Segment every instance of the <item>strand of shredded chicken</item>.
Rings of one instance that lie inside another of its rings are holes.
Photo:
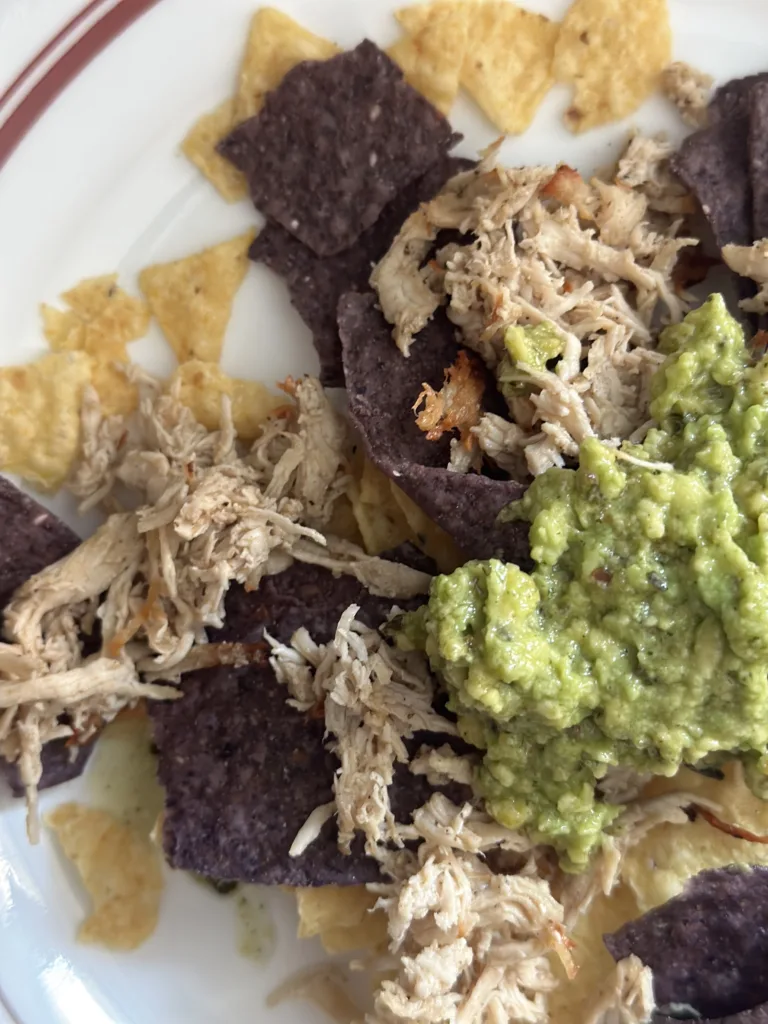
[[[54,738],[83,743],[122,709],[142,698],[169,699],[178,693],[157,681],[174,681],[201,658],[192,653],[207,641],[207,630],[223,625],[225,595],[233,582],[254,590],[265,575],[281,571],[295,558],[356,576],[375,593],[397,600],[428,591],[429,577],[410,568],[371,557],[356,546],[320,533],[329,521],[335,501],[347,486],[348,437],[345,422],[333,411],[318,381],[308,377],[292,385],[297,405],[293,413],[271,419],[249,452],[238,448],[227,397],[222,401],[221,428],[213,432],[200,425],[172,390],[137,369],[130,370],[141,391],[138,413],[130,418],[103,418],[95,391],[87,390],[82,406],[82,456],[69,485],[84,509],[99,506],[113,510],[99,530],[68,556],[29,579],[15,593],[4,614],[5,645],[0,645],[0,754],[17,765],[27,796],[29,837],[37,840],[36,797],[43,745]],[[254,653],[212,645],[201,660],[208,665],[211,655],[238,661]],[[83,640],[100,626],[100,650],[88,657],[83,653]]]
[[[466,346],[477,353],[491,370],[498,371],[505,357],[504,335],[508,327],[546,325],[561,339],[561,353],[553,369],[514,365],[508,419],[487,413],[470,430],[483,454],[510,475],[537,474],[575,454],[584,438],[626,439],[649,420],[650,381],[662,358],[653,348],[661,322],[679,322],[689,308],[688,296],[677,294],[672,277],[680,251],[698,241],[680,234],[684,216],[694,210],[690,198],[668,168],[671,148],[661,140],[632,137],[611,181],[585,180],[568,166],[507,169],[495,165],[495,146],[476,169],[455,176],[435,199],[424,205],[408,219],[372,276],[382,310],[393,327],[394,340],[406,357],[417,335],[442,303]],[[474,235],[470,244],[448,243],[429,260],[440,230],[447,228]],[[476,462],[455,452],[450,467],[466,473]],[[435,433],[435,416],[419,415],[423,429]],[[439,396],[427,396],[436,410]]]
[[[597,995],[594,1004],[586,1013],[582,1024],[649,1024],[656,1006],[653,990],[653,978],[651,969],[642,963],[637,956],[632,955],[616,963],[610,975],[605,981]]]

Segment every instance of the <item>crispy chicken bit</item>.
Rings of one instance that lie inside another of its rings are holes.
[[[593,188],[585,182],[580,173],[567,165],[561,165],[553,176],[540,191],[541,198],[551,198],[566,206],[574,206],[580,218],[586,221],[593,221],[598,200]]]
[[[768,312],[768,238],[753,242],[752,246],[739,246],[731,244],[724,246],[722,252],[723,258],[728,267],[740,276],[750,278],[760,286],[759,290],[755,296],[740,301],[740,307],[747,312],[762,314]]]
[[[466,449],[474,448],[472,430],[480,421],[481,405],[485,384],[481,367],[465,350],[461,350],[454,365],[446,369],[444,386],[437,393],[426,383],[422,385],[423,390],[413,407],[417,411],[416,424],[427,436],[428,440],[439,440],[446,431],[458,430],[460,439]]]
[[[670,64],[662,73],[661,85],[663,93],[673,102],[685,124],[693,128],[700,128],[706,124],[710,90],[714,81],[713,77],[700,71],[685,62],[679,61]]]

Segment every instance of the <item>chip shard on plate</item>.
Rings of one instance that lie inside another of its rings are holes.
[[[467,50],[472,6],[459,0],[441,0],[429,5],[420,4],[396,11],[395,15],[406,34],[389,47],[387,53],[402,70],[408,82],[446,116],[450,113],[459,91],[461,72]]]
[[[376,306],[374,294],[349,293],[341,298],[338,311],[350,415],[363,437],[370,459],[472,558],[502,557],[519,563],[527,558],[527,524],[497,522],[498,512],[524,493],[524,486],[516,481],[501,481],[477,474],[459,474],[449,470],[450,435],[431,442],[416,424],[413,406],[425,382],[438,391],[443,385],[445,369],[455,362],[459,349],[454,338],[454,327],[440,311],[417,338],[406,359],[393,343],[390,326]]]
[[[290,70],[280,85],[267,95],[261,112],[235,129],[220,146],[220,152],[248,176],[253,203],[264,214],[281,225],[319,256],[332,256],[350,247],[402,188],[427,171],[456,141],[448,121],[406,82],[398,66],[372,42],[365,40],[354,49],[325,61],[306,62]]]
[[[473,161],[445,155],[420,177],[408,185],[384,208],[376,222],[364,231],[350,248],[331,257],[321,258],[277,223],[270,221],[253,242],[249,255],[254,261],[263,263],[283,278],[290,294],[292,304],[313,334],[313,342],[321,363],[320,380],[327,387],[343,387],[344,376],[337,320],[337,306],[342,294],[349,291],[366,290],[373,266],[383,257],[407,217],[423,202],[432,199],[452,176],[474,166]]]
[[[702,872],[690,881],[682,894],[604,938],[611,955],[618,961],[633,954],[652,969],[656,1002],[660,1009],[677,1004],[693,1007],[703,1018],[720,1018],[751,1010],[768,1001],[768,930],[764,927],[768,902],[768,869],[757,867],[752,869],[726,868]]]
[[[79,451],[80,433],[80,408],[83,389],[91,381],[91,358],[83,352],[52,352],[31,363],[0,368],[0,471],[17,474],[35,487],[45,491],[56,491],[64,482]]]
[[[323,715],[303,714],[286,704],[288,693],[267,664],[217,668],[189,673],[182,681],[183,699],[152,704],[149,709],[159,758],[159,778],[167,793],[162,842],[170,865],[220,879],[289,886],[348,885],[379,880],[378,865],[355,843],[349,856],[338,850],[334,821],[326,824],[320,835],[300,856],[290,857],[288,852],[300,828],[315,809],[331,800],[336,757],[325,748]],[[302,626],[319,644],[331,640],[342,612],[352,603],[360,605],[359,619],[374,627],[389,615],[393,601],[370,596],[352,576],[335,577],[326,569],[297,563],[282,573],[265,578],[255,592],[234,586],[227,595],[225,626],[211,637],[220,641],[260,642],[265,629],[284,643]],[[399,765],[391,791],[394,811],[402,820],[430,797],[431,787]],[[399,607],[415,607],[418,602],[398,601]]]
[[[245,176],[220,154],[217,149],[218,144],[234,129],[238,122],[235,113],[235,100],[230,98],[200,117],[190,129],[181,144],[181,151],[201,172],[227,202],[236,202],[248,196],[248,185]]]
[[[574,98],[564,117],[566,126],[575,132],[581,132],[625,117],[633,113],[658,88],[663,70],[671,61],[672,38],[667,0],[574,0],[563,19],[555,49],[554,74],[558,81],[575,85]]]
[[[264,7],[255,12],[252,18],[245,50],[240,68],[234,112],[235,124],[244,121],[258,113],[263,106],[265,94],[278,86],[288,71],[303,61],[328,59],[340,51],[336,44],[313,33],[280,10],[269,7]]]
[[[554,83],[553,62],[560,26],[541,14],[528,11],[507,0],[488,0],[469,3],[470,13],[468,46],[461,70],[461,83],[497,129],[508,134],[520,134],[529,127],[542,101]]]
[[[178,260],[146,267],[139,276],[140,286],[164,334],[180,363],[195,359],[216,364],[220,358],[235,296],[246,274],[248,266],[247,251],[254,237],[254,232],[249,232]]]

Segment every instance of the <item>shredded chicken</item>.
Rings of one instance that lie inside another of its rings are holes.
[[[295,557],[355,576],[377,593],[396,599],[427,592],[429,576],[369,555],[354,545],[317,532],[329,520],[334,502],[347,486],[348,431],[314,378],[290,383],[296,400],[296,412],[272,418],[249,453],[238,450],[227,398],[222,401],[221,429],[211,432],[198,423],[173,390],[167,391],[153,378],[134,367],[129,371],[140,389],[139,413],[129,418],[103,419],[95,392],[86,391],[82,409],[82,456],[69,485],[84,507],[110,506],[124,496],[131,511],[113,512],[97,532],[66,557],[22,584],[4,612],[4,631],[8,644],[0,647],[0,706],[3,710],[0,754],[17,763],[28,798],[30,836],[38,835],[35,809],[43,743],[62,736],[83,743],[123,708],[142,698],[169,699],[178,691],[158,684],[202,663],[243,663],[264,654],[236,645],[205,647],[208,629],[222,626],[226,593],[233,581],[255,590],[264,575],[283,570]],[[99,619],[102,650],[88,658],[83,654],[83,639]]]
[[[460,438],[466,448],[472,448],[472,429],[479,423],[482,400],[485,384],[481,367],[461,349],[454,364],[445,370],[445,381],[441,390],[437,393],[426,382],[413,408],[417,411],[416,424],[426,435],[429,440],[438,440],[446,432],[458,429]]]
[[[433,711],[434,683],[425,663],[417,653],[405,654],[390,646],[380,633],[356,621],[357,606],[350,606],[341,617],[332,643],[317,646],[304,628],[295,633],[290,646],[281,645],[270,638],[272,653],[271,663],[278,679],[287,685],[295,706],[304,709],[324,703],[326,729],[331,737],[330,747],[337,755],[341,765],[333,782],[340,848],[348,853],[356,830],[364,833],[367,853],[375,857],[382,842],[401,843],[390,804],[388,789],[392,782],[396,763],[409,762],[405,741],[421,730],[451,735],[455,733],[455,725]]]
[[[447,744],[438,748],[422,747],[415,758],[410,763],[410,769],[413,774],[424,775],[432,786],[442,786],[452,783],[456,783],[471,786],[473,782],[475,765],[472,757],[458,754]]]
[[[633,954],[617,963],[598,994],[594,1004],[588,1011],[583,1020],[583,1024],[650,1024],[655,1006],[652,971]]]
[[[768,238],[753,242],[752,246],[725,245],[722,250],[723,259],[730,269],[742,277],[750,278],[760,286],[759,290],[755,296],[740,301],[741,308],[748,312],[762,314],[768,312]]]
[[[663,72],[661,81],[662,91],[676,107],[683,121],[690,127],[699,128],[706,124],[710,90],[714,81],[713,77],[700,71],[684,61],[672,62]]]
[[[449,181],[441,194],[414,214],[372,276],[385,316],[393,324],[395,341],[404,353],[442,302],[466,346],[475,351],[498,377],[509,408],[507,420],[495,414],[480,415],[469,429],[480,450],[498,467],[516,478],[538,474],[578,454],[579,445],[589,436],[614,441],[633,437],[649,420],[650,378],[662,359],[654,349],[660,324],[681,320],[690,304],[673,279],[680,253],[698,241],[681,233],[684,216],[694,210],[690,196],[668,168],[672,148],[661,140],[633,136],[619,162],[614,180],[585,179],[568,166],[506,169],[494,165],[496,149],[489,151],[480,166]],[[509,327],[546,327],[561,345],[554,363],[532,367],[510,358],[504,339]],[[455,422],[445,416],[450,395],[424,390],[418,423],[434,438]],[[468,244],[449,243],[427,259],[441,228],[473,234]],[[478,467],[453,443],[449,468],[461,472]]]

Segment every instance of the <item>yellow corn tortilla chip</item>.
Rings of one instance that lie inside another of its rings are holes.
[[[104,946],[113,950],[129,950],[137,948],[153,933],[157,923],[163,884],[160,855],[150,842],[129,826],[121,822],[108,812],[73,803],[58,806],[45,820],[55,834],[64,854],[75,866],[93,902],[92,912],[80,926],[77,935],[80,941]]]
[[[137,404],[137,390],[113,364],[130,362],[127,344],[145,335],[149,325],[149,307],[140,299],[129,295],[117,285],[117,275],[105,275],[84,280],[61,296],[68,308],[63,310],[47,305],[41,307],[44,334],[52,350],[59,352],[83,351],[92,357],[92,383],[99,395],[104,415],[128,414]]]
[[[743,840],[716,829],[701,818],[680,825],[662,824],[653,829],[627,853],[622,866],[621,877],[634,893],[641,913],[651,909],[680,894],[688,880],[700,871],[731,865],[747,866],[768,864],[768,846]],[[744,782],[742,767],[735,762],[724,767],[725,779],[720,781],[683,768],[672,780],[655,780],[649,787],[649,792],[685,791],[717,803],[722,809],[718,815],[725,821],[734,823],[758,835],[768,835],[768,803],[752,794]]]
[[[666,0],[574,0],[563,21],[555,50],[554,72],[558,81],[575,84],[574,100],[564,116],[565,125],[575,133],[623,118],[634,112],[659,86],[662,72],[671,60],[672,37]]]
[[[197,420],[210,430],[216,430],[220,424],[221,401],[223,395],[230,396],[233,422],[238,436],[245,441],[252,441],[258,434],[261,426],[273,411],[287,404],[286,397],[273,394],[260,382],[229,377],[218,365],[195,360],[181,364],[171,378],[170,387],[178,382],[180,400],[190,409]]]
[[[326,529],[327,533],[341,538],[362,547],[363,541],[351,501],[347,495],[341,494],[333,506],[331,517]]]
[[[388,478],[359,452],[353,464],[353,478],[349,494],[354,514],[367,554],[376,555],[394,548],[407,541],[414,542],[413,534],[392,494]]]
[[[91,360],[84,352],[60,352],[48,354],[30,364],[0,368],[0,470],[16,474],[42,490],[55,490],[63,483],[78,452],[80,436],[80,407],[83,388],[91,379]]]
[[[298,888],[294,890],[299,916],[298,938],[309,938],[319,936],[326,952],[331,955],[361,949],[383,949],[387,942],[387,928],[386,917],[382,911],[373,911],[377,897],[367,891],[364,886],[324,886],[312,888]]]
[[[252,19],[247,43],[239,74],[239,81],[235,107],[236,124],[258,113],[263,105],[264,95],[279,84],[287,72],[304,60],[324,60],[341,51],[336,45],[304,28],[287,15],[273,8],[266,7],[258,10]]]
[[[390,481],[390,488],[395,502],[398,506],[410,530],[413,543],[432,559],[441,573],[449,573],[465,563],[466,559],[450,536],[427,516],[421,508],[394,483]]]
[[[553,954],[550,958],[560,983],[549,997],[549,1024],[572,1024],[590,1019],[588,1012],[593,1005],[602,985],[615,965],[603,941],[603,935],[616,930],[628,921],[637,917],[639,912],[633,896],[626,886],[619,886],[608,898],[601,893],[594,900],[588,912],[579,919],[570,937],[574,943],[572,954],[578,972],[572,980],[568,980],[558,958]]]
[[[489,0],[472,5],[467,53],[461,71],[461,83],[494,125],[505,134],[519,134],[529,127],[542,100],[554,83],[553,62],[559,26],[541,14],[529,12],[506,0]]]
[[[213,110],[201,117],[192,127],[180,145],[185,156],[196,166],[227,202],[236,202],[248,195],[248,188],[246,176],[217,152],[216,147],[220,141],[230,133],[237,123],[235,115],[235,99],[227,99]]]
[[[219,361],[235,296],[245,276],[248,265],[247,253],[255,232],[250,232],[176,261],[151,266],[140,272],[139,283],[154,315],[180,363],[195,359],[215,363]]]
[[[444,114],[449,114],[459,91],[461,71],[468,45],[471,4],[446,0],[434,4],[405,8],[396,12],[397,19],[408,34],[389,48],[388,54],[401,68],[408,82]]]

